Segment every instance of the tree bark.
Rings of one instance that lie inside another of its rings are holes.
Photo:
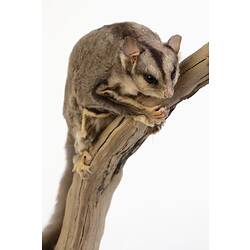
[[[91,154],[93,157],[91,164],[92,173],[88,179],[81,179],[78,174],[74,174],[73,181],[68,193],[65,214],[61,233],[55,249],[58,250],[98,250],[104,229],[106,215],[111,202],[112,196],[122,177],[122,168],[126,161],[141,145],[148,136],[152,133],[152,129],[128,117],[117,117],[104,131],[92,149]],[[175,88],[175,95],[165,103],[172,112],[179,102],[190,97],[209,82],[209,73],[208,64],[209,60],[208,43],[201,48],[182,62],[180,66],[181,72],[180,78]],[[147,103],[155,101],[148,98]]]

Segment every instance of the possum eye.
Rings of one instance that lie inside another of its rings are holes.
[[[155,85],[158,83],[158,80],[153,76],[149,74],[144,74],[143,76],[145,81],[146,81],[150,84]]]
[[[171,73],[171,80],[174,80],[176,76],[176,66],[174,66],[174,68],[172,72]]]

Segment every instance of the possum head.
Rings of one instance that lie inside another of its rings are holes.
[[[122,69],[110,79],[111,83],[119,85],[121,95],[138,95],[138,93],[145,95],[162,99],[171,98],[174,93],[174,88],[179,76],[179,71],[178,54],[180,47],[181,38],[178,34],[170,38],[166,44],[162,43],[158,40],[149,42],[138,41],[134,38],[129,36],[124,39],[121,49],[120,56],[120,60]]]

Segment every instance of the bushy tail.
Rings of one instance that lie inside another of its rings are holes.
[[[61,180],[57,197],[57,201],[54,212],[52,216],[48,225],[44,228],[42,238],[42,250],[53,250],[56,244],[60,234],[63,221],[66,203],[66,199],[70,185],[71,185],[72,181],[73,174],[72,173],[72,167],[73,161],[72,161],[74,153],[74,148],[73,141],[72,137],[68,134],[67,141],[65,146],[66,152],[67,158],[66,156],[67,163],[65,171]]]

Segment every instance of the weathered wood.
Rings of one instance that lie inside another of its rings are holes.
[[[104,229],[106,215],[111,202],[112,196],[122,177],[122,168],[128,157],[136,151],[144,141],[151,133],[150,129],[141,123],[135,121],[131,118],[117,117],[104,131],[95,145],[91,150],[93,160],[91,163],[92,174],[86,179],[81,179],[78,174],[74,174],[73,181],[68,194],[64,220],[60,236],[55,249],[58,250],[98,250]],[[202,87],[208,84],[209,80],[208,59],[209,61],[208,48],[208,43],[196,52],[184,60],[181,64],[181,75],[175,89],[175,93],[173,97],[165,103],[172,111],[179,102],[191,96]],[[156,100],[148,99],[146,103],[155,103]]]

